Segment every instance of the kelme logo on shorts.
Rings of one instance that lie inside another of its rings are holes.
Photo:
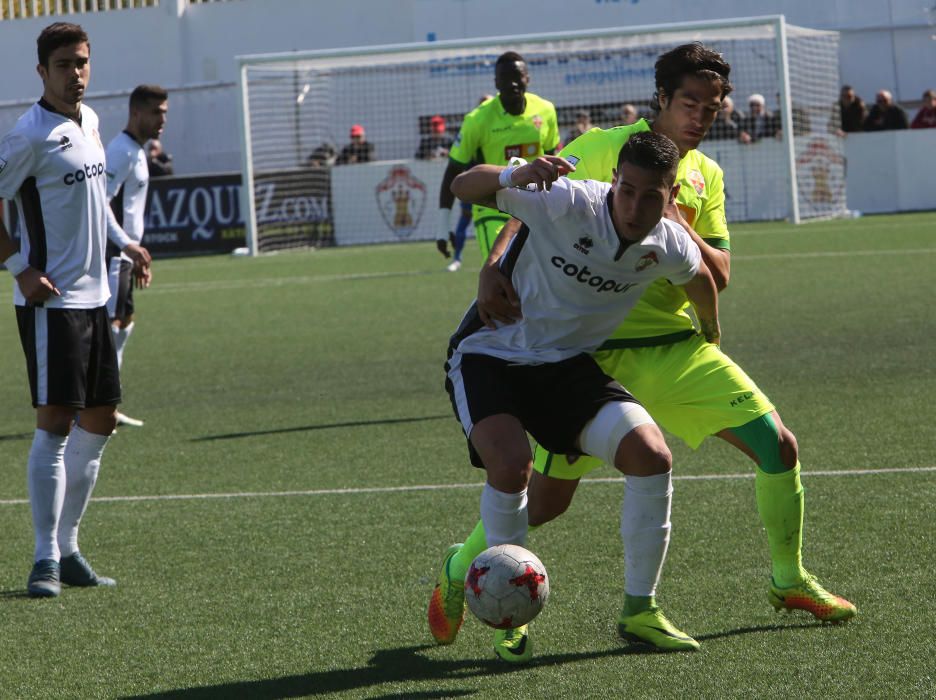
[[[93,165],[84,164],[84,170],[77,170],[73,173],[69,173],[65,175],[63,180],[65,185],[70,186],[76,183],[91,179],[105,174],[105,168],[104,163],[91,164]]]
[[[616,293],[623,293],[637,284],[635,283],[620,283],[612,279],[607,279],[595,274],[586,266],[579,267],[573,263],[568,262],[560,256],[554,256],[551,260],[552,265],[578,282],[593,288],[599,292],[612,291]]]

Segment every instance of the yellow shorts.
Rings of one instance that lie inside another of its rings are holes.
[[[707,436],[729,428],[738,427],[775,410],[773,404],[740,367],[717,346],[707,342],[698,334],[679,342],[658,346],[600,350],[593,355],[601,368],[618,381],[642,404],[661,427],[680,438],[695,450]],[[564,455],[552,454],[536,445],[533,468],[547,476],[564,479],[577,479],[601,465],[602,461],[588,456],[579,457],[570,465]]]
[[[483,260],[486,260],[497,237],[503,227],[510,218],[502,218],[494,216],[486,216],[473,222],[475,236],[481,251]]]

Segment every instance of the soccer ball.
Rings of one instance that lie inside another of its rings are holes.
[[[485,624],[498,629],[507,629],[525,625],[536,617],[545,605],[549,592],[548,576],[542,563],[533,553],[517,545],[504,544],[489,548],[476,557],[472,563],[465,581],[465,595],[469,609]]]

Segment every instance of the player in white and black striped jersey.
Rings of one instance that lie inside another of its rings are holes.
[[[29,455],[27,472],[35,538],[34,564],[26,588],[31,597],[58,596],[62,582],[75,586],[114,585],[114,580],[97,575],[78,550],[78,528],[96,481],[104,448],[115,426],[116,405],[120,402],[119,370],[105,307],[108,296],[104,247],[109,236],[134,261],[137,275],[146,284],[149,274],[150,254],[118,227],[108,206],[105,177],[105,151],[99,135],[97,114],[82,103],[90,72],[90,46],[87,34],[79,25],[60,22],[45,27],[37,40],[39,71],[44,87],[42,99],[21,116],[14,128],[0,142],[0,198],[13,199],[18,211],[18,247],[0,220],[0,259],[15,278],[14,301],[36,415],[36,429]]]
[[[107,193],[115,218],[126,234],[137,243],[142,243],[144,231],[144,216],[149,179],[147,158],[144,146],[148,140],[159,138],[166,123],[168,108],[168,92],[157,85],[139,85],[131,94],[129,102],[129,114],[126,128],[108,143],[106,154]],[[111,243],[108,247],[108,277],[111,296],[107,306],[116,348],[118,367],[122,367],[124,347],[135,326],[131,259]],[[143,426],[142,421],[117,412],[117,425]]]

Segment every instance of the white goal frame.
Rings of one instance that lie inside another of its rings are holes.
[[[718,31],[718,39],[747,38],[773,39],[776,56],[778,99],[782,124],[792,125],[794,113],[791,97],[788,43],[788,27],[799,33],[837,36],[837,32],[806,29],[786,24],[783,14],[742,18],[610,28],[604,29],[442,41],[247,55],[237,56],[239,93],[239,128],[241,140],[242,174],[241,201],[245,224],[247,245],[252,256],[260,253],[257,230],[257,215],[254,193],[254,164],[251,132],[249,68],[265,64],[305,62],[315,62],[325,66],[350,66],[378,63],[383,59],[428,61],[445,57],[454,50],[516,47],[522,54],[524,45],[574,41],[591,41],[614,37],[628,37],[666,33],[667,39],[686,42],[711,38],[711,31]],[[798,224],[803,220],[798,194],[794,129],[785,127],[782,131],[784,162],[789,192],[789,220]],[[830,112],[837,93],[829,101]],[[759,29],[763,32],[763,36],[756,36]]]

